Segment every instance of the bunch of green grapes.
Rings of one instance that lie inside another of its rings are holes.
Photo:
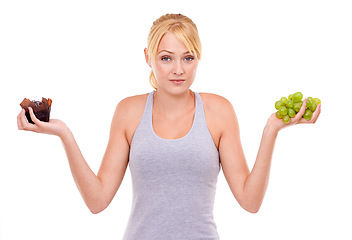
[[[290,123],[290,118],[293,118],[300,110],[303,103],[302,98],[303,100],[303,95],[301,92],[297,92],[293,94],[291,94],[287,97],[289,98],[283,97],[278,101],[275,103],[275,107],[278,111],[276,113],[276,117],[282,119],[282,121],[286,124]],[[310,120],[313,114],[317,107],[317,105],[321,103],[320,99],[316,98],[308,97],[305,112],[302,117],[307,120]]]

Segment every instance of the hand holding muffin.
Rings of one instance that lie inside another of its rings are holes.
[[[31,101],[28,99],[24,99],[21,103],[22,110],[21,111],[17,118],[18,129],[21,130],[31,131],[39,133],[42,133],[59,136],[61,139],[65,134],[70,132],[68,128],[65,123],[60,120],[56,119],[50,119],[50,115],[52,100],[43,98],[41,102],[39,101]]]

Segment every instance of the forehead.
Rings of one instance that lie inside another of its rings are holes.
[[[185,53],[183,52],[188,52],[188,50],[187,48],[181,40],[172,33],[167,31],[160,41],[158,48],[158,53],[161,51],[166,50],[174,52],[180,52]]]

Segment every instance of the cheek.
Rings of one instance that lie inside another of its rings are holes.
[[[170,70],[170,66],[166,64],[156,63],[153,68],[154,73],[156,77],[160,77],[167,76],[169,74]]]
[[[187,72],[193,76],[195,76],[197,69],[198,64],[189,64],[187,67]]]

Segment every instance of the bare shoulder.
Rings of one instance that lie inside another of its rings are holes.
[[[207,93],[200,93],[201,98],[202,98],[207,125],[216,146],[218,147],[222,136],[225,131],[229,129],[229,126],[233,126],[236,125],[237,120],[234,109],[230,101],[223,97],[215,94]]]
[[[149,94],[143,94],[141,95],[137,95],[125,98],[119,102],[115,110],[128,116],[125,117],[130,117],[138,112],[143,111],[145,106],[148,95]]]
[[[211,93],[200,93],[202,92],[199,93],[202,98],[203,101],[206,101],[218,103],[225,102],[230,103],[227,99],[219,95]]]
[[[219,116],[223,116],[229,114],[234,114],[234,110],[232,105],[230,101],[223,97],[215,94],[209,93],[200,93],[200,95],[202,99],[205,111],[209,113],[211,115]]]
[[[135,131],[138,126],[141,119],[143,115],[146,103],[149,93],[145,94],[128,97],[120,101],[117,105],[113,119],[111,129],[116,128],[124,131],[127,139],[130,144],[131,141]]]

